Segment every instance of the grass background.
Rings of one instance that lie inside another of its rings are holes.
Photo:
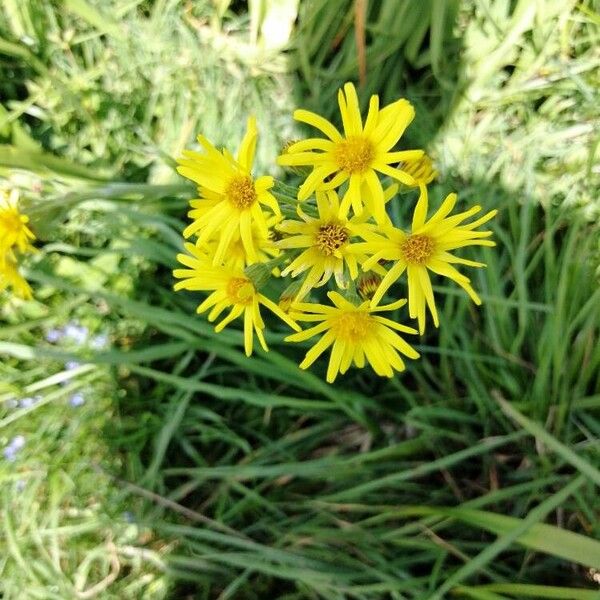
[[[19,187],[43,249],[27,266],[37,299],[25,304],[3,297],[0,306],[0,446],[23,434],[26,443],[14,461],[0,459],[0,593],[5,598],[284,598],[289,599],[598,598],[598,532],[600,349],[598,106],[600,16],[595,2],[524,1],[370,2],[343,0],[220,1],[3,0],[0,4],[0,174],[3,186]],[[418,340],[423,358],[389,383],[355,370],[331,387],[315,372],[300,372],[295,365],[302,349],[283,348],[278,330],[270,336],[271,353],[245,358],[236,329],[218,335],[194,313],[195,297],[171,293],[171,276],[191,189],[173,172],[174,159],[200,130],[217,143],[236,147],[248,112],[256,113],[261,131],[259,164],[268,171],[282,143],[303,133],[290,121],[292,108],[303,105],[335,118],[335,93],[341,82],[359,79],[365,64],[361,101],[376,91],[387,101],[404,95],[418,107],[405,147],[426,147],[441,173],[431,193],[436,202],[453,189],[463,201],[501,210],[494,226],[499,248],[482,252],[489,267],[475,278],[485,304],[477,310],[454,288],[445,289],[440,328]],[[86,328],[89,335],[47,342],[48,331],[70,324]],[[86,401],[73,406],[76,392]]]

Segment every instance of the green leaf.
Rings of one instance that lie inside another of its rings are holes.
[[[511,536],[517,531],[515,541],[532,550],[541,552],[594,569],[600,569],[600,542],[591,538],[544,523],[534,523],[521,532],[528,521],[542,518],[545,513],[559,505],[585,482],[584,476],[579,476],[564,488],[546,500],[536,508],[524,519],[515,518],[487,511],[464,508],[430,507],[406,507],[405,515],[438,515],[457,519],[500,536]]]
[[[545,553],[592,568],[600,568],[600,542],[588,537],[547,524],[539,523],[534,525],[517,539],[519,543],[531,549]],[[504,535],[522,524],[523,519],[516,518],[485,511],[465,509],[450,509],[444,512],[448,516],[452,516],[472,525],[499,535]]]

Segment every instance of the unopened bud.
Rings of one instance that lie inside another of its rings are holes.
[[[272,268],[270,261],[265,263],[255,263],[246,267],[244,271],[245,274],[250,280],[257,291],[266,284],[271,276]]]
[[[281,154],[284,155],[289,154],[293,154],[293,152],[290,153],[289,150],[292,146],[300,140],[296,139],[290,139],[285,141],[281,149]],[[303,166],[287,166],[286,168],[292,172],[298,175],[305,175],[309,169]]]
[[[413,177],[415,181],[415,187],[421,184],[427,185],[433,181],[438,175],[431,159],[426,153],[421,158],[411,161],[407,161],[400,164],[399,168]]]
[[[303,282],[301,278],[293,281],[282,293],[280,297],[278,302],[279,306],[283,311],[287,313],[295,301],[302,286]]]
[[[368,271],[359,275],[356,286],[358,293],[363,300],[371,300],[378,288],[382,280],[381,276],[372,271]]]

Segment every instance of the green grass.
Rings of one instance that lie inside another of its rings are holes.
[[[3,297],[0,306],[0,447],[21,434],[27,440],[14,462],[0,459],[0,594],[5,598],[282,598],[289,599],[598,598],[600,440],[600,262],[598,157],[598,14],[590,1],[568,6],[558,1],[449,3],[443,15],[423,1],[420,14],[370,2],[367,15],[367,82],[360,97],[379,91],[387,100],[406,94],[419,112],[406,144],[427,146],[442,174],[430,192],[434,203],[454,189],[462,201],[500,209],[494,228],[499,247],[482,252],[488,267],[474,278],[485,304],[477,309],[454,287],[444,287],[439,330],[429,330],[417,345],[423,357],[397,378],[382,382],[365,371],[352,371],[333,387],[323,382],[323,364],[306,373],[296,368],[303,349],[286,346],[275,322],[268,352],[245,358],[240,332],[232,328],[220,335],[194,313],[194,294],[173,294],[171,276],[191,189],[173,172],[173,160],[200,130],[219,144],[237,145],[247,112],[256,112],[262,130],[260,164],[267,169],[283,140],[299,135],[288,114],[297,103],[334,116],[336,86],[358,73],[352,2],[301,1],[289,48],[269,48],[269,17],[276,3],[228,3],[157,1],[55,3],[5,0],[0,5],[0,175],[6,184],[21,187],[43,250],[27,266],[37,300],[24,304]],[[49,330],[71,322],[85,326],[92,337],[108,333],[106,347],[44,340]],[[14,408],[8,400],[36,396],[36,404]],[[84,405],[70,405],[76,392],[84,393]],[[72,359],[83,365],[67,371]]]

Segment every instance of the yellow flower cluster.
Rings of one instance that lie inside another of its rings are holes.
[[[14,189],[9,192],[0,189],[0,292],[6,289],[11,289],[16,296],[29,300],[32,296],[31,288],[18,271],[18,261],[21,255],[35,251],[31,243],[35,238],[28,226],[28,217],[20,213],[18,206],[18,190]]]
[[[201,135],[198,140],[204,152],[185,151],[178,171],[198,185],[199,198],[191,202],[191,224],[184,230],[184,238],[196,238],[177,259],[187,268],[174,270],[177,289],[211,292],[198,307],[212,323],[228,308],[228,313],[216,326],[217,332],[235,319],[243,316],[245,353],[252,354],[254,334],[266,351],[265,326],[259,309],[262,304],[297,332],[284,339],[297,343],[321,335],[299,366],[306,369],[330,348],[326,380],[332,382],[352,365],[362,368],[368,362],[378,375],[390,377],[405,368],[403,357],[416,359],[420,356],[399,334],[424,334],[427,308],[436,327],[440,325],[429,272],[454,280],[477,304],[481,303],[468,278],[453,265],[483,267],[483,263],[458,257],[452,251],[470,245],[492,246],[491,232],[476,229],[496,215],[496,210],[470,221],[482,208],[478,206],[452,215],[457,196],[451,193],[429,219],[427,186],[437,175],[431,161],[422,150],[398,150],[394,149],[415,115],[412,105],[403,98],[380,109],[378,96],[372,96],[364,123],[354,85],[348,82],[338,96],[343,131],[314,112],[295,110],[294,118],[317,129],[324,137],[313,137],[287,145],[277,163],[304,171],[304,180],[297,189],[275,182],[271,176],[256,177],[251,174],[258,133],[252,117],[236,158],[226,150],[219,151]],[[410,192],[411,187],[420,190],[409,230],[396,227],[386,209],[400,192]],[[405,273],[409,300],[394,298],[388,305],[379,303]],[[407,301],[409,317],[417,320],[418,331],[382,315],[401,308]],[[264,285],[272,290],[281,279],[290,278],[277,304],[260,291]],[[327,284],[338,288],[327,292],[328,304],[307,301]],[[311,323],[304,331],[297,323]],[[391,179],[386,188],[381,176]]]

